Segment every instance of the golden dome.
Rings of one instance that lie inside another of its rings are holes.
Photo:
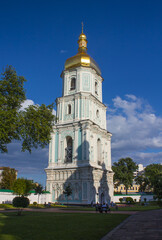
[[[101,74],[101,73],[100,69],[98,65],[87,53],[87,41],[88,43],[86,36],[83,32],[83,28],[82,27],[82,32],[79,37],[78,42],[79,47],[78,49],[78,53],[74,56],[67,59],[65,63],[65,70],[74,68],[79,66],[90,67],[96,70],[96,71],[100,76]]]
[[[79,41],[81,39],[86,39],[86,35],[83,33],[81,33],[79,37]]]

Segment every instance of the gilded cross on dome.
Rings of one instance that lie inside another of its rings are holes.
[[[87,52],[87,40],[86,36],[83,32],[83,22],[81,23],[82,25],[82,33],[80,34],[78,42],[79,46],[78,52]]]
[[[83,32],[83,22],[81,23],[82,25],[82,34]]]

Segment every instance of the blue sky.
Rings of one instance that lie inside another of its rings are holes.
[[[62,92],[62,83],[60,75],[64,67],[65,60],[77,53],[77,43],[78,37],[81,31],[81,22],[84,21],[84,31],[87,36],[88,42],[88,52],[100,66],[104,80],[103,85],[103,102],[108,105],[107,120],[108,130],[113,133],[112,144],[112,158],[115,162],[121,157],[131,156],[138,163],[142,163],[146,165],[153,162],[162,162],[162,109],[161,105],[162,99],[162,16],[162,1],[139,0],[133,1],[120,0],[106,1],[53,1],[8,0],[1,1],[0,16],[0,72],[2,72],[7,64],[15,67],[18,74],[24,76],[27,80],[26,87],[27,98],[38,104],[44,103],[49,104],[55,101],[56,97],[60,97]],[[9,154],[0,154],[0,165],[11,166],[19,169],[19,176],[24,176],[38,181],[44,183],[45,179],[44,169],[47,165],[48,157],[48,149],[34,151],[31,155],[27,153],[21,153],[19,143],[12,143],[9,147]]]

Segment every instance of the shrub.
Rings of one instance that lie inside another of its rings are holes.
[[[36,206],[37,206],[37,202],[33,202],[33,205]]]
[[[10,209],[14,208],[12,204],[0,204],[0,208],[9,209]]]
[[[160,207],[162,207],[162,201],[160,200],[158,200],[157,203],[159,206]]]
[[[15,197],[13,200],[13,206],[16,207],[20,208],[20,210],[18,211],[18,215],[21,215],[22,211],[21,207],[22,208],[24,208],[28,207],[29,203],[29,199],[25,197],[21,196],[23,197]]]
[[[129,197],[126,197],[126,203],[130,204],[134,203],[133,198]]]
[[[124,202],[123,201],[123,198],[119,198],[120,203]]]

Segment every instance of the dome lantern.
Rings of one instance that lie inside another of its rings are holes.
[[[90,57],[87,53],[87,41],[88,43],[86,36],[83,32],[83,22],[82,25],[82,32],[79,36],[78,43],[79,44],[78,53],[74,56],[71,57],[66,60],[65,65],[65,70],[67,70],[81,66],[93,68],[97,73],[99,75],[101,75],[101,73],[100,69],[98,65],[94,60],[94,59]]]

